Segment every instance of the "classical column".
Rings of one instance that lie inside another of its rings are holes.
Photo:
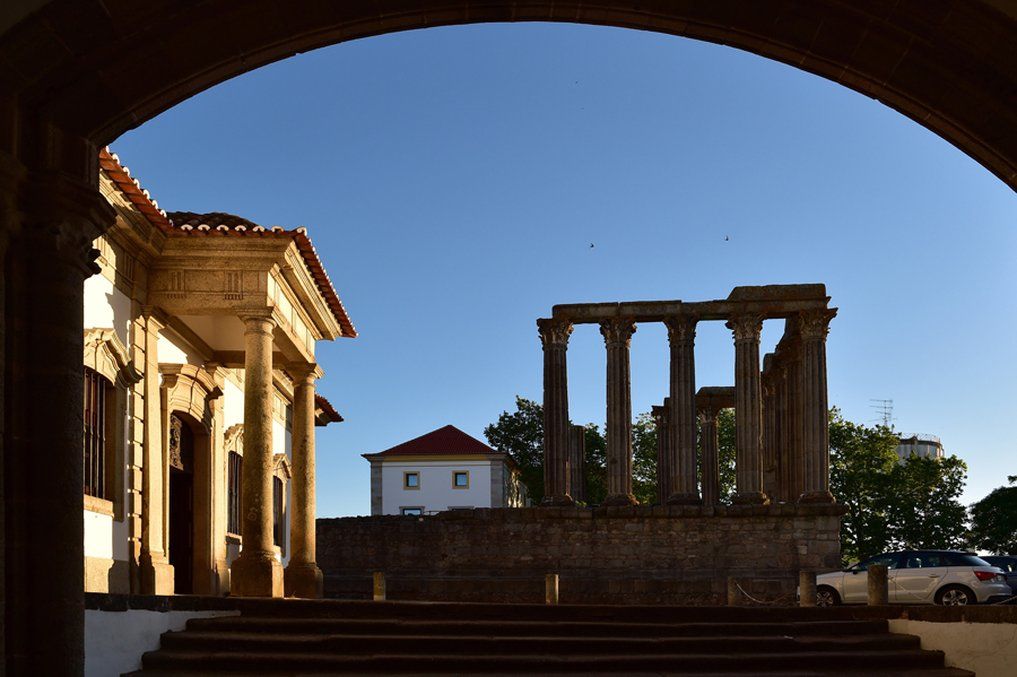
[[[30,137],[25,123],[26,145],[46,155],[45,160],[69,159],[67,170],[28,171],[10,156],[0,151],[0,192],[0,224],[6,249],[3,261],[3,406],[2,521],[5,674],[16,675],[81,675],[84,668],[83,501],[83,282],[99,271],[92,243],[114,220],[114,211],[97,191],[96,182],[83,176],[88,168],[96,169],[97,148],[56,134]]]
[[[777,397],[776,397],[778,413],[778,443],[779,467],[778,498],[785,502],[793,500],[795,495],[791,494],[792,475],[790,434],[788,371],[785,354],[779,353],[780,360],[776,368]]]
[[[670,415],[670,398],[665,398],[663,406],[653,406],[650,411],[655,423],[657,442],[657,464],[658,503],[665,504],[671,493],[671,469],[670,465],[672,444],[670,444],[671,436]]]
[[[585,428],[580,425],[571,425],[569,433],[569,452],[570,494],[575,501],[585,501]]]
[[[778,444],[777,440],[778,430],[774,358],[773,354],[768,354],[764,356],[761,378],[762,438],[762,484],[763,492],[772,500],[776,500],[778,493]]]
[[[606,432],[608,489],[604,505],[636,505],[637,501],[632,492],[632,462],[630,370],[629,349],[632,334],[636,331],[636,324],[629,318],[617,318],[601,322],[601,332],[605,340],[607,352],[607,428]]]
[[[801,337],[802,366],[803,374],[802,380],[804,405],[803,432],[805,465],[806,469],[804,491],[799,499],[800,503],[833,503],[834,499],[829,489],[829,429],[826,358],[825,345],[830,320],[836,315],[836,308],[802,312],[799,316],[799,329]]]
[[[715,506],[719,504],[720,487],[719,476],[719,432],[717,422],[718,410],[712,407],[699,410],[700,433],[702,444],[701,456],[702,472],[702,495],[704,506]]]
[[[670,392],[671,408],[670,423],[672,444],[670,465],[671,477],[669,484],[671,492],[666,501],[672,504],[701,504],[697,487],[696,458],[696,419],[694,343],[697,318],[687,316],[666,319],[670,348]]]
[[[735,410],[736,432],[736,493],[732,500],[739,504],[764,504],[768,499],[762,491],[761,456],[761,399],[759,349],[762,318],[757,315],[743,315],[732,318],[725,325],[733,331],[735,342],[735,389],[736,403]]]
[[[310,364],[293,369],[294,377],[291,458],[292,477],[291,482],[290,536],[291,556],[285,571],[285,591],[287,596],[318,599],[323,596],[323,575],[316,563],[316,532],[315,469],[315,380],[318,375],[316,365]]]
[[[272,481],[274,462],[272,442],[273,382],[272,356],[274,320],[268,314],[242,317],[245,328],[244,431],[244,462],[242,468],[242,548],[239,558],[232,564],[231,581],[231,593],[240,596],[281,597],[283,593],[283,570],[275,555],[273,539],[273,504]]]
[[[544,428],[544,481],[545,491],[542,505],[571,505],[573,500],[569,492],[569,424],[566,351],[569,337],[572,331],[572,324],[567,321],[552,319],[539,319],[537,323],[544,354],[544,402],[543,406]]]

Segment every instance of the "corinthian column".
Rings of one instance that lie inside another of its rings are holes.
[[[732,500],[739,504],[763,504],[769,501],[762,491],[761,454],[761,397],[759,351],[762,318],[757,315],[742,315],[731,319],[725,325],[733,331],[735,342],[735,389],[736,403],[735,410],[736,432],[736,493]]]
[[[287,596],[317,599],[323,596],[323,575],[316,563],[315,488],[315,380],[318,375],[316,365],[308,364],[292,370],[295,376],[294,387],[291,455],[292,478],[291,483],[292,500],[290,513],[291,527],[290,539],[291,557],[285,570],[284,585]]]
[[[538,319],[537,323],[544,354],[544,402],[543,406],[544,428],[544,492],[543,505],[570,505],[574,502],[569,491],[569,424],[566,351],[572,328],[571,322],[554,319]]]
[[[718,410],[712,407],[703,409],[698,413],[699,417],[702,445],[702,494],[704,506],[715,506],[719,504],[720,485],[719,480],[719,433],[717,423]]]
[[[632,334],[636,331],[636,324],[629,318],[617,318],[601,322],[601,332],[605,340],[607,352],[607,413],[606,448],[608,479],[608,489],[604,505],[636,505],[637,501],[632,492],[632,462],[630,368],[629,347]]]
[[[244,462],[242,468],[242,548],[239,558],[232,564],[231,581],[231,593],[240,596],[281,597],[284,591],[283,570],[275,555],[273,539],[273,514],[272,475],[274,463],[272,444],[273,380],[272,356],[274,320],[268,315],[242,317],[245,327],[244,440]]]
[[[696,419],[694,342],[697,318],[683,316],[667,319],[670,348],[670,374],[671,410],[670,421],[672,446],[669,465],[671,473],[670,487],[671,492],[667,498],[669,504],[701,504],[696,481]]]
[[[836,315],[836,309],[824,309],[802,312],[799,316],[799,331],[801,336],[803,397],[804,401],[803,440],[806,465],[804,492],[798,500],[802,503],[834,503],[834,498],[829,490],[829,432],[827,379],[825,344],[830,320]]]
[[[570,495],[576,501],[585,501],[585,428],[580,425],[571,425],[569,435],[569,455]]]
[[[664,406],[653,406],[651,412],[655,425],[657,437],[657,467],[658,503],[665,504],[671,493],[671,471],[670,466],[672,445],[670,443],[671,439],[670,418],[670,398],[665,398]]]

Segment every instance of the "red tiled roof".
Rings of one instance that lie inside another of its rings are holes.
[[[142,189],[137,180],[131,177],[128,169],[121,165],[117,156],[104,147],[99,154],[100,168],[145,218],[154,226],[169,236],[227,236],[286,237],[293,240],[318,288],[342,330],[343,337],[353,338],[358,335],[304,227],[288,230],[278,226],[267,228],[235,215],[217,212],[206,214],[199,214],[191,212],[175,212],[168,214],[157,205],[146,190]]]
[[[343,418],[326,398],[319,394],[315,394],[315,406],[322,411],[322,418],[326,421],[321,425],[324,425],[329,422],[344,422]]]
[[[457,455],[498,454],[502,453],[495,450],[482,442],[451,425],[448,425],[378,453],[370,456],[423,455]]]

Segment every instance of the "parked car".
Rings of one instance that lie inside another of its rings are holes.
[[[1017,596],[1017,556],[1009,555],[990,555],[980,557],[991,564],[1001,569],[1005,574],[1013,595]],[[1013,601],[1017,604],[1017,599]]]
[[[863,604],[867,602],[867,571],[870,566],[880,564],[888,566],[888,594],[890,604],[916,604],[965,605],[1001,601],[1010,597],[1012,592],[1002,571],[974,554],[958,551],[927,551],[923,550],[887,553],[865,560],[846,569],[817,576],[817,605],[830,606],[838,604]]]

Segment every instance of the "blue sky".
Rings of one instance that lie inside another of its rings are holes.
[[[347,419],[318,432],[318,513],[323,516],[369,513],[368,465],[359,454],[382,449],[449,423],[475,436],[519,395],[541,399],[541,353],[534,322],[558,302],[722,298],[736,285],[824,281],[839,311],[828,342],[830,401],[855,421],[874,421],[873,398],[892,398],[898,430],[936,434],[970,466],[966,502],[980,498],[1017,471],[1014,430],[1017,328],[1017,197],[1003,183],[941,138],[877,102],[808,73],[729,48],[632,30],[565,25],[528,24],[439,28],[366,39],[311,52],[246,74],[184,102],[111,145],[166,210],[229,211],[265,225],[307,226],[361,337],[319,346],[319,360],[327,374],[319,387]],[[576,329],[569,350],[571,415],[578,422],[604,421],[604,349],[596,327]],[[633,411],[646,411],[667,393],[667,336],[661,327],[641,324],[632,343]],[[697,342],[698,385],[733,383],[733,348],[729,330],[712,323],[700,326]],[[764,350],[779,338],[779,321],[764,327]]]

